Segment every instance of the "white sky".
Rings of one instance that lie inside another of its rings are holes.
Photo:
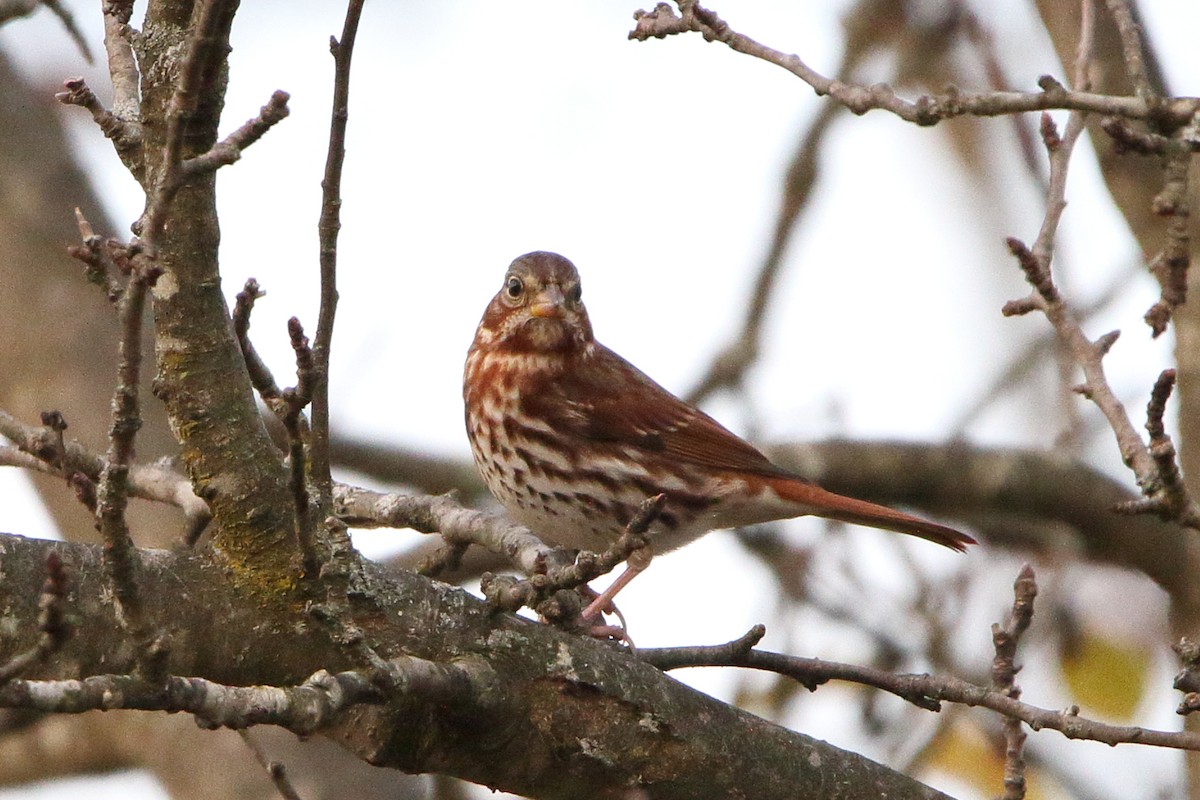
[[[479,317],[512,257],[532,249],[558,250],[578,264],[597,336],[669,388],[685,392],[736,325],[773,221],[781,167],[820,100],[790,74],[692,36],[636,44],[625,39],[636,3],[412,1],[369,4],[355,57],[340,255],[341,300],[332,376],[335,425],[346,431],[468,457],[461,412],[461,363]],[[986,386],[1002,353],[1045,328],[1042,319],[1003,320],[999,305],[1026,292],[1017,266],[996,270],[1004,234],[1033,240],[1042,205],[1011,172],[989,176],[1001,201],[981,210],[977,191],[944,156],[945,137],[877,113],[840,122],[821,163],[829,176],[799,231],[769,324],[768,349],[752,383],[752,402],[763,438],[852,436],[936,439]],[[253,116],[276,87],[290,91],[292,115],[218,178],[222,216],[222,271],[229,298],[253,275],[269,294],[255,309],[254,340],[284,383],[291,360],[284,324],[293,314],[315,329],[317,293],[316,227],[332,71],[325,41],[342,27],[340,3],[244,3],[237,20],[224,132]],[[714,535],[654,564],[622,597],[638,643],[647,646],[725,641],[771,614],[773,599],[760,596],[765,577],[726,536]],[[1085,297],[1136,256],[1127,234],[1095,189],[1095,169],[1077,157],[1064,234],[1070,285]],[[830,72],[838,62],[840,4],[741,0],[715,6],[735,28]],[[1126,333],[1108,361],[1115,384],[1140,410],[1153,375],[1170,362],[1171,342],[1151,343],[1138,319],[1155,294],[1148,280],[1096,324],[1094,333],[1121,326]],[[0,30],[0,42],[47,85],[81,72],[104,98],[103,71],[82,68],[55,22],[44,13]],[[1196,93],[1198,7],[1175,0],[1148,0],[1144,9],[1177,93]],[[1022,55],[1009,77],[1031,91],[1039,73],[1062,74],[1024,4],[975,4],[996,19],[1001,49]],[[69,110],[75,136],[88,154],[87,166],[123,225],[136,218],[142,199],[84,112]],[[1040,445],[1053,437],[1054,397],[1048,394],[1044,413],[1006,406],[969,431],[976,442]],[[29,503],[0,517],[2,529],[45,532],[47,524]],[[836,710],[816,704],[803,729],[837,740]],[[70,2],[99,52],[99,20],[93,3]],[[709,692],[726,691],[734,676],[714,671],[686,677]],[[710,409],[737,430],[747,422],[731,404],[716,402]],[[0,497],[23,495],[20,476],[0,471]],[[379,540],[411,541],[411,536],[374,533],[358,540],[373,553]],[[990,147],[1012,150],[1006,127],[990,127]],[[1105,439],[1102,464],[1120,476],[1115,450]],[[700,585],[713,604],[696,608],[693,590]],[[1170,756],[1148,755],[1136,764],[1174,764]],[[1000,594],[988,620],[1001,613],[1008,600]],[[936,568],[942,554],[920,554]]]

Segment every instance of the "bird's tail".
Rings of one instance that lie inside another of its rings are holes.
[[[802,505],[808,508],[807,514],[916,536],[961,552],[965,551],[966,546],[977,543],[974,538],[953,528],[936,523],[877,504],[840,495],[802,481],[785,478],[775,478],[770,481],[772,487],[781,500]]]

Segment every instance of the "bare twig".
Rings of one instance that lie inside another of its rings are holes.
[[[558,550],[545,544],[526,528],[512,523],[503,517],[461,507],[449,496],[431,496],[387,494],[342,484],[334,484],[334,505],[339,518],[354,528],[409,528],[426,534],[440,534],[449,544],[475,544],[505,556],[518,568],[527,574],[565,563]]]
[[[1168,145],[1164,168],[1164,185],[1162,190],[1153,200],[1153,209],[1158,216],[1166,217],[1166,242],[1163,249],[1152,261],[1151,268],[1160,285],[1160,297],[1144,316],[1155,338],[1164,332],[1175,309],[1187,300],[1187,276],[1191,256],[1190,233],[1189,171],[1192,160],[1191,154],[1185,145],[1173,140]]]
[[[30,649],[15,656],[0,666],[0,687],[16,678],[30,668],[44,661],[61,647],[72,634],[72,627],[65,616],[65,603],[69,588],[69,574],[57,551],[51,550],[46,559],[47,577],[43,585],[39,599],[38,629],[41,635],[36,645]]]
[[[227,686],[200,678],[168,676],[159,682],[126,675],[101,675],[78,680],[40,681],[13,681],[0,688],[0,706],[56,713],[81,713],[93,710],[129,709],[193,713],[202,727],[239,729],[260,724],[278,725],[302,735],[310,734],[334,722],[342,711],[356,704],[382,702],[379,691],[371,681],[357,672],[330,673],[320,670],[298,686],[282,688],[267,686]],[[417,670],[429,671],[418,664]]]
[[[1147,100],[1153,100],[1156,95],[1147,74],[1143,59],[1141,39],[1141,32],[1131,10],[1128,0],[1106,0],[1108,9],[1114,20],[1119,34],[1127,73],[1138,97]]]
[[[302,411],[312,400],[314,388],[320,381],[315,375],[313,351],[298,319],[292,316],[288,323],[289,337],[295,355],[297,371],[297,386],[284,390],[282,396],[287,410],[283,419],[289,438],[289,487],[293,498],[295,534],[302,558],[304,576],[316,577],[320,564],[314,541],[315,536],[307,484],[307,459],[302,422]]]
[[[1176,450],[1171,438],[1165,429],[1163,418],[1165,407],[1175,383],[1176,372],[1173,368],[1162,371],[1156,382],[1147,405],[1147,421],[1145,426],[1149,434],[1148,451],[1156,466],[1155,483],[1143,486],[1144,499],[1123,503],[1115,507],[1123,514],[1150,513],[1169,520],[1176,520],[1195,528],[1200,521],[1196,519],[1197,509],[1188,492],[1179,467]]]
[[[277,89],[255,118],[248,121],[220,142],[213,145],[206,153],[186,160],[182,163],[183,172],[187,175],[197,175],[213,171],[233,163],[240,159],[244,150],[259,140],[270,128],[287,117],[290,112],[288,107],[289,93]]]
[[[237,294],[232,317],[235,333],[247,367],[252,385],[264,402],[282,420],[288,412],[287,405],[282,398],[282,391],[276,383],[270,370],[257,352],[249,336],[250,319],[255,302],[265,296],[255,278],[248,278],[245,283],[243,290]]]
[[[121,266],[128,267],[128,249],[113,239],[107,239],[96,234],[80,209],[76,208],[75,213],[83,244],[79,246],[68,246],[68,254],[85,264],[85,275],[88,281],[103,289],[108,300],[114,304],[118,302],[125,289],[114,275],[123,271]]]
[[[1027,563],[1022,568],[1014,584],[1014,601],[1010,615],[1004,625],[992,624],[992,635],[995,652],[992,669],[993,689],[1015,700],[1020,700],[1021,690],[1015,683],[1015,676],[1020,668],[1014,663],[1019,639],[1027,629],[1033,617],[1033,603],[1037,593],[1037,586],[1032,568]],[[1025,766],[1023,751],[1026,735],[1022,729],[1020,720],[1006,715],[1003,719],[1005,743],[1004,800],[1022,800],[1025,796]]]
[[[284,764],[269,759],[264,751],[246,729],[239,729],[239,734],[244,742],[267,773],[276,789],[284,800],[301,800],[300,796],[288,777]]]
[[[140,126],[141,122],[140,97],[140,76],[132,45],[133,30],[129,24],[134,4],[132,0],[105,0],[102,4],[104,24],[104,39],[110,79],[113,87],[113,114],[137,131],[135,140],[141,142]],[[122,160],[140,182],[144,182],[144,174],[140,157],[126,160],[123,156]]]
[[[1040,93],[1006,92],[975,93],[962,91],[954,87],[939,95],[923,95],[912,101],[902,99],[886,84],[861,86],[830,78],[812,69],[799,56],[781,52],[734,31],[716,14],[691,0],[678,0],[679,15],[666,3],[658,3],[654,10],[635,12],[636,25],[628,38],[641,41],[688,32],[698,32],[708,41],[719,41],[734,50],[779,66],[809,84],[818,95],[829,96],[857,115],[875,109],[885,110],[907,121],[928,126],[958,116],[994,116],[1051,109],[1068,109],[1138,119],[1156,116],[1175,125],[1185,123],[1200,106],[1200,98],[1178,98],[1153,104],[1140,97],[1127,97],[1097,94],[1084,90],[1069,91],[1048,76],[1042,76]]]
[[[158,240],[167,222],[172,202],[181,188],[196,175],[205,172],[207,168],[187,169],[183,157],[188,122],[196,112],[206,77],[225,54],[221,46],[223,17],[228,11],[228,0],[208,0],[200,5],[194,30],[188,40],[188,50],[182,64],[180,78],[166,110],[166,133],[163,148],[163,168],[148,199],[147,207],[139,226],[141,250],[137,255],[149,260],[157,259]],[[274,121],[254,119],[233,135],[242,146],[256,141],[272,124],[285,116],[286,95],[276,92],[263,115]],[[221,154],[211,157],[206,153],[195,157],[199,164],[221,166],[224,162]]]
[[[514,612],[525,605],[552,621],[572,621],[578,614],[577,596],[571,591],[610,571],[639,551],[644,551],[649,544],[644,534],[660,513],[666,500],[665,494],[659,494],[643,501],[619,538],[601,555],[582,550],[571,565],[549,569],[524,580],[485,573],[481,582],[481,590],[486,598],[495,608]],[[566,589],[569,599],[558,594]]]
[[[58,101],[66,105],[76,105],[88,110],[104,135],[111,141],[123,163],[132,170],[141,168],[134,166],[140,162],[142,143],[142,133],[140,124],[123,119],[107,109],[86,83],[82,77],[66,79],[63,85],[66,91],[54,95]]]
[[[118,302],[118,313],[121,329],[118,351],[118,376],[112,404],[113,412],[108,451],[97,487],[96,525],[104,539],[104,561],[121,614],[120,619],[141,646],[149,648],[151,633],[145,617],[134,575],[134,567],[138,559],[125,518],[128,499],[128,477],[133,461],[135,436],[142,424],[139,399],[140,387],[142,330],[146,293],[159,277],[160,269],[150,260],[133,267],[133,272]]]
[[[318,226],[321,282],[321,296],[314,354],[316,381],[314,388],[312,416],[312,474],[318,493],[318,505],[324,512],[332,508],[332,480],[330,472],[328,386],[330,352],[338,295],[336,286],[337,240],[340,227],[341,181],[345,152],[345,138],[348,115],[350,72],[354,45],[364,0],[349,0],[341,39],[330,38],[330,48],[335,64],[334,94],[327,157],[322,186],[322,207]]]
[[[1138,485],[1151,504],[1126,506],[1125,510],[1162,512],[1168,508],[1177,522],[1200,529],[1200,508],[1189,497],[1182,503],[1178,495],[1167,496],[1159,464],[1134,427],[1127,412],[1107,381],[1103,365],[1103,357],[1116,341],[1119,332],[1113,331],[1093,341],[1088,339],[1076,317],[1054,285],[1051,269],[1055,236],[1061,216],[1066,207],[1065,190],[1071,155],[1085,124],[1085,114],[1074,110],[1069,117],[1065,134],[1060,139],[1046,114],[1043,118],[1043,138],[1050,157],[1051,177],[1043,223],[1032,249],[1013,237],[1007,241],[1035,292],[1022,300],[1010,302],[1004,309],[1006,316],[1037,310],[1045,314],[1065,347],[1082,370],[1085,380],[1078,390],[1099,407],[1114,432],[1123,460],[1134,472]],[[1092,4],[1086,1],[1082,6],[1082,27],[1075,71],[1076,86],[1087,86],[1093,34]]]
[[[3,0],[0,4],[0,25],[12,18],[31,14],[40,6],[44,6],[57,16],[62,23],[69,36],[78,48],[88,64],[93,63],[93,57],[87,42],[75,21],[74,17],[70,10],[58,0]]]
[[[0,447],[0,464],[28,468],[62,477],[70,481],[81,478],[93,484],[98,483],[105,462],[103,457],[88,451],[76,441],[63,441],[59,435],[47,437],[47,429],[24,425],[0,410],[0,433],[14,442],[19,449]],[[169,462],[164,461],[151,464],[131,465],[126,485],[132,496],[177,506],[183,511],[188,522],[187,539],[197,538],[211,520],[211,513],[206,503],[194,493],[188,479],[173,468]]]
[[[1070,739],[1090,740],[1112,745],[1128,743],[1200,751],[1200,734],[1188,731],[1163,731],[1131,726],[1112,725],[1079,716],[1077,707],[1060,710],[1039,708],[999,692],[950,676],[903,673],[863,666],[792,656],[766,651],[720,645],[677,648],[640,649],[637,657],[663,670],[708,666],[742,667],[766,671],[790,677],[812,691],[831,680],[842,680],[873,687],[890,693],[926,710],[939,711],[943,702],[952,702],[974,707],[984,707],[1025,723],[1034,730],[1048,729],[1057,730]]]

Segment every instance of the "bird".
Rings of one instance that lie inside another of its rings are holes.
[[[579,273],[571,261],[555,252],[535,251],[516,257],[482,316],[465,361],[463,387],[466,429],[474,460],[488,489],[512,517],[552,546],[602,553],[617,540],[647,497],[665,495],[659,512],[646,532],[650,553],[666,553],[712,531],[810,515],[916,536],[960,552],[976,540],[956,529],[871,502],[833,493],[771,462],[763,453],[701,410],[680,399],[596,339],[583,299]],[[635,562],[631,556],[625,573],[583,612],[585,619],[610,609],[612,597],[649,563],[649,554]]]

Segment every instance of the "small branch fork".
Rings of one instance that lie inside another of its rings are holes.
[[[341,40],[331,37],[330,47],[335,63],[334,97],[326,165],[322,186],[322,209],[319,223],[321,294],[316,341],[312,348],[297,317],[290,318],[288,328],[297,366],[297,386],[281,392],[248,336],[252,305],[264,295],[255,279],[249,278],[238,297],[233,315],[234,329],[253,384],[260,396],[284,424],[289,440],[289,484],[293,498],[296,536],[303,563],[303,574],[315,578],[321,566],[316,544],[316,533],[307,482],[310,476],[317,491],[316,509],[319,517],[332,516],[333,492],[329,453],[328,385],[330,346],[338,297],[336,286],[337,240],[340,228],[341,180],[344,161],[351,64],[355,39],[363,7],[363,0],[351,0],[347,9]],[[239,129],[250,142],[260,137],[279,114],[286,116],[287,95],[278,91],[256,120]],[[217,167],[236,158],[241,148],[230,146],[231,159],[216,159],[220,144],[210,152]],[[311,404],[312,424],[303,418],[303,409]]]
[[[578,595],[573,591],[594,579],[609,572],[622,562],[629,562],[626,570],[605,595],[601,595],[583,614],[585,619],[591,618],[593,606],[601,611],[608,606],[612,595],[648,565],[651,552],[645,533],[660,513],[667,499],[663,493],[644,500],[619,538],[603,554],[581,551],[573,564],[547,570],[544,565],[537,565],[537,571],[527,580],[484,573],[481,582],[481,589],[486,599],[497,609],[513,612],[526,605],[551,622],[571,624],[579,617]]]
[[[297,371],[297,386],[284,391],[282,395],[284,410],[282,418],[289,438],[289,487],[293,496],[295,533],[303,564],[303,575],[314,578],[320,570],[320,560],[317,553],[307,483],[307,462],[304,437],[305,431],[302,411],[312,401],[314,386],[319,382],[315,374],[313,354],[299,320],[293,316],[288,323],[289,338],[295,355]]]
[[[27,426],[0,410],[0,434],[14,442],[16,446],[0,446],[0,464],[30,469],[64,478],[86,506],[94,512],[96,507],[96,487],[104,466],[104,457],[89,452],[77,442],[62,437],[67,424],[60,413],[55,411],[42,413],[43,427]],[[206,503],[194,494],[190,482],[167,462],[131,465],[126,485],[131,496],[175,505],[182,510],[187,521],[186,540],[195,541],[211,519],[211,513]]]
[[[1044,313],[1067,351],[1083,372],[1084,381],[1075,391],[1092,400],[1105,416],[1116,437],[1124,463],[1132,469],[1145,500],[1120,506],[1118,510],[1127,513],[1151,513],[1200,530],[1200,507],[1188,496],[1175,461],[1175,451],[1162,426],[1163,407],[1174,381],[1174,371],[1164,372],[1156,385],[1148,411],[1147,426],[1151,433],[1151,446],[1144,444],[1122,403],[1108,383],[1102,361],[1120,335],[1114,330],[1091,341],[1053,282],[1051,266],[1057,229],[1066,205],[1065,194],[1068,168],[1074,147],[1085,128],[1085,113],[1072,110],[1063,136],[1047,113],[1042,115],[1041,136],[1051,164],[1045,217],[1032,249],[1012,236],[1006,242],[1033,289],[1029,296],[1007,303],[1002,310],[1007,317],[1037,311]],[[1092,3],[1084,2],[1075,85],[1087,87],[1093,35]]]
[[[754,649],[767,632],[764,625],[756,625],[746,635],[723,645],[638,650],[638,657],[663,671],[687,667],[732,666],[762,670],[792,678],[811,691],[832,680],[844,680],[886,691],[928,711],[940,711],[943,701],[987,708],[1036,730],[1057,730],[1070,739],[1090,740],[1112,745],[1128,743],[1200,751],[1200,733],[1188,731],[1163,731],[1131,726],[1112,725],[1079,716],[1076,706],[1063,710],[1044,709],[1025,703],[1005,690],[990,689],[950,676],[898,673],[876,668],[787,655]],[[1028,623],[1019,621],[1032,614],[1032,601],[1037,589],[1032,571],[1025,567],[1014,584],[1014,607],[1009,622],[1000,629],[1003,640],[1009,631],[1013,636],[997,648],[997,663],[1005,659]],[[1184,641],[1182,654],[1188,667],[1176,680],[1176,687],[1191,693],[1184,700],[1193,704],[1188,710],[1200,709],[1200,648]],[[1010,761],[1006,765],[1006,783],[1009,773],[1016,777],[1019,768]],[[1179,713],[1188,713],[1182,705]]]
[[[249,338],[250,316],[256,301],[265,295],[254,278],[249,278],[237,296],[232,317],[235,332],[252,384],[264,402],[284,425],[288,438],[289,488],[293,498],[294,531],[302,561],[302,571],[305,576],[314,577],[319,573],[321,562],[316,545],[316,533],[308,487],[308,476],[310,428],[303,411],[313,400],[314,391],[320,382],[312,348],[297,317],[288,320],[288,332],[296,363],[297,385],[281,391]]]

